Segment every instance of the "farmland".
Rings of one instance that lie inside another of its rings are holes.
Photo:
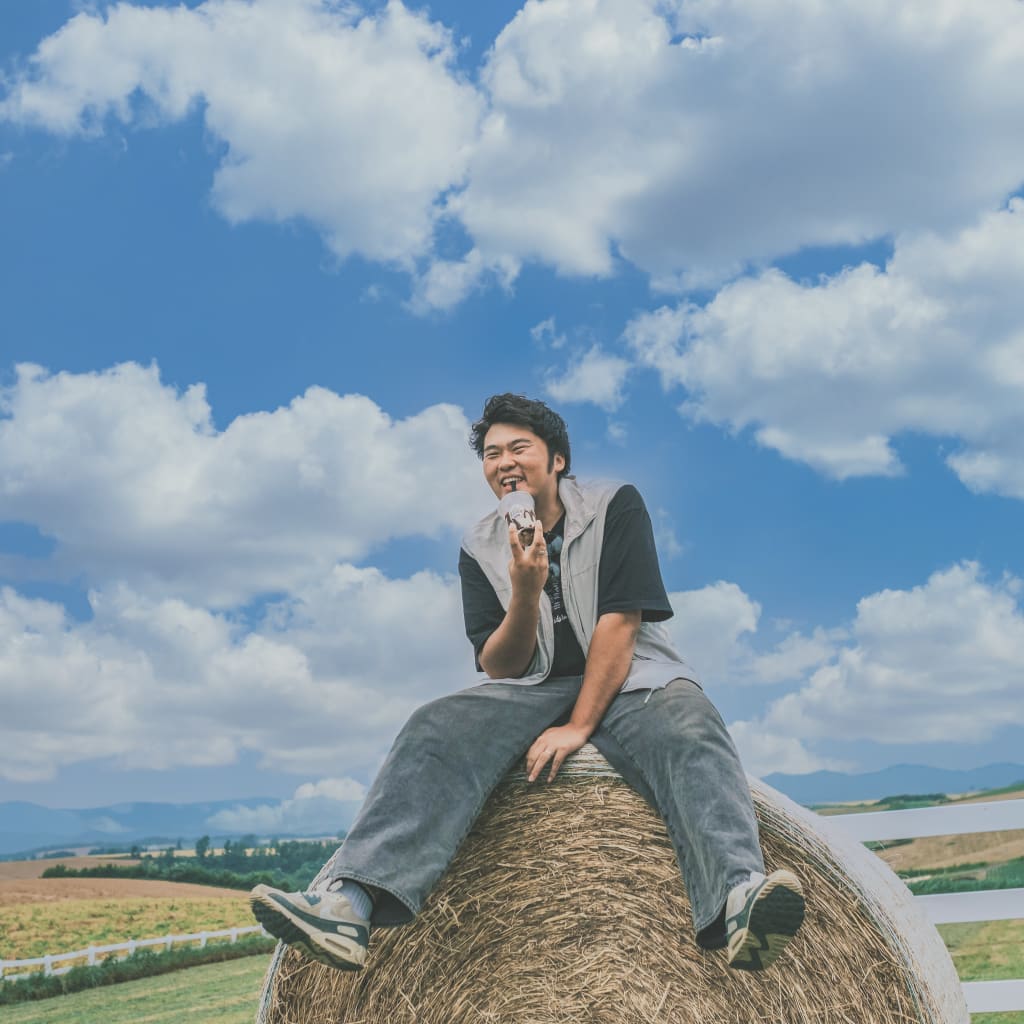
[[[5,862],[0,882],[0,949],[6,959],[21,959],[127,940],[254,924],[244,893],[231,889],[148,880],[72,878],[38,878],[39,873],[52,861]]]

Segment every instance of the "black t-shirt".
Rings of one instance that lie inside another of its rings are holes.
[[[639,492],[631,485],[624,485],[613,495],[607,509],[599,567],[598,592],[598,616],[608,612],[641,610],[643,621],[663,621],[673,614],[660,573],[650,518]],[[477,670],[481,670],[479,654],[487,640],[504,619],[505,612],[492,586],[477,562],[464,550],[460,550],[459,566],[466,633],[475,650]],[[546,534],[551,570],[545,589],[551,601],[555,624],[555,651],[550,676],[583,675],[586,657],[562,608],[560,580],[560,558],[565,516]]]

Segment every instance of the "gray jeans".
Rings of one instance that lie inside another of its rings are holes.
[[[580,690],[581,677],[552,678],[536,685],[486,683],[431,702],[416,710],[398,736],[345,841],[332,858],[330,877],[351,879],[377,888],[372,924],[395,925],[410,922],[450,862],[493,789],[545,728],[568,717]],[[723,944],[722,913],[728,889],[764,866],[748,783],[721,717],[697,684],[679,678],[663,689],[631,691],[616,696],[590,740],[628,783],[659,811],[667,826],[690,899],[699,944],[710,947]]]

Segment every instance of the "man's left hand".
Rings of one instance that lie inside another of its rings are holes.
[[[568,724],[563,726],[548,728],[536,739],[529,749],[526,756],[526,767],[529,783],[535,781],[550,761],[548,781],[552,781],[566,758],[581,748],[589,739],[589,732],[573,725]]]

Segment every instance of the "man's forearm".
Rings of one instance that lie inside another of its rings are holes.
[[[636,638],[641,622],[641,611],[613,612],[602,615],[596,624],[588,652],[583,683],[570,718],[570,725],[586,731],[588,736],[595,731],[606,711],[628,675],[635,647]]]
[[[509,607],[501,624],[489,637],[479,655],[481,667],[492,679],[517,678],[524,674],[534,655],[539,617],[539,595],[533,597],[526,595],[519,597],[514,590]]]

